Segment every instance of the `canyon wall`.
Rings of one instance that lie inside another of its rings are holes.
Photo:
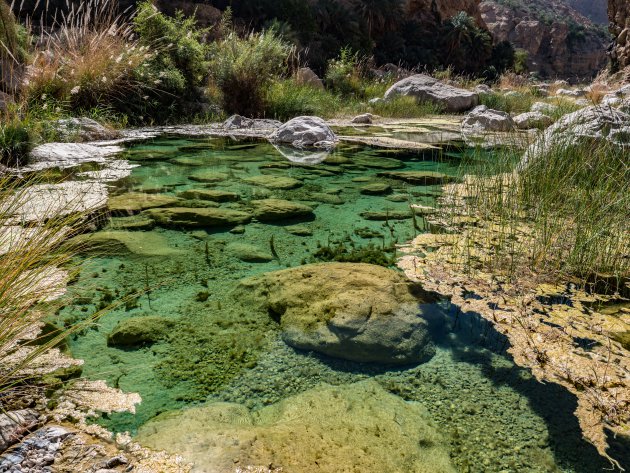
[[[609,10],[608,12],[610,23],[610,29],[615,39],[614,44],[610,53],[613,69],[621,69],[630,66],[630,0],[608,0],[608,6]]]
[[[558,77],[577,80],[590,79],[607,65],[606,50],[611,40],[603,27],[594,24],[587,18],[572,8],[569,4],[552,0],[539,0],[514,3],[487,0],[480,4],[481,15],[496,41],[508,40],[517,48],[528,51],[528,67],[530,71],[538,73],[541,77],[550,78]],[[618,0],[623,3],[628,0]]]

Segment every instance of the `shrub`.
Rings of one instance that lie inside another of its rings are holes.
[[[156,73],[161,74],[162,83],[160,89],[174,93],[182,94],[204,84],[207,78],[208,64],[208,46],[202,42],[202,38],[206,31],[196,27],[194,16],[187,18],[181,12],[177,12],[175,16],[171,18],[159,12],[148,0],[139,4],[134,21],[135,30],[138,34],[140,43],[156,52],[148,62],[149,69]]]
[[[7,166],[17,166],[26,164],[31,146],[31,140],[29,132],[27,128],[21,124],[15,123],[8,123],[4,124],[0,124],[0,164]]]
[[[10,92],[17,88],[19,81],[19,73],[22,65],[27,57],[27,49],[29,38],[25,28],[16,23],[9,6],[6,2],[0,2],[0,90],[6,90]]]
[[[228,31],[224,38],[216,42],[212,46],[211,72],[214,83],[221,93],[221,99],[224,110],[228,113],[237,113],[248,116],[260,116],[265,109],[266,89],[274,78],[279,78],[286,70],[286,62],[292,48],[280,38],[273,29],[258,33],[251,33],[242,38],[233,30]]]
[[[362,64],[364,61],[361,60],[358,53],[354,52],[349,48],[342,48],[338,58],[329,61],[325,77],[326,84],[331,90],[344,96],[348,96],[363,97]]]

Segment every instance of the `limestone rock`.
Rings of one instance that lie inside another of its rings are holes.
[[[373,183],[365,185],[360,188],[360,193],[366,195],[381,195],[390,193],[392,189],[390,185],[386,183],[380,183],[376,182],[378,183]]]
[[[521,166],[538,159],[543,159],[548,152],[556,146],[578,146],[582,143],[603,142],[619,147],[630,148],[630,116],[620,110],[609,107],[591,106],[564,116],[557,122],[546,130],[544,134],[527,149],[521,162]]]
[[[162,194],[146,194],[138,192],[132,192],[111,197],[108,202],[108,207],[113,216],[122,216],[133,215],[147,209],[163,207],[174,206],[180,200],[176,197]]]
[[[60,137],[63,141],[82,142],[104,140],[112,140],[120,137],[120,133],[112,129],[107,128],[92,119],[84,117],[74,118],[62,119],[58,120],[50,124],[54,130]]]
[[[270,132],[281,126],[281,122],[275,120],[246,118],[239,115],[233,115],[223,122],[223,128],[227,130],[258,130],[263,131],[267,130]]]
[[[251,202],[254,210],[254,217],[262,222],[274,222],[297,219],[309,219],[314,216],[312,208],[306,205],[281,199],[263,199],[261,200],[255,200]]]
[[[352,119],[350,123],[357,124],[372,124],[373,122],[374,115],[373,115],[369,113],[365,113],[357,116]]]
[[[462,124],[462,132],[470,134],[481,133],[489,131],[496,132],[507,132],[514,129],[515,125],[509,114],[505,112],[491,109],[484,105],[480,105],[470,112],[466,117]]]
[[[159,225],[167,227],[196,228],[227,227],[233,227],[242,224],[248,223],[252,218],[251,214],[244,212],[230,209],[218,208],[193,208],[174,207],[170,208],[161,208],[148,210],[143,214],[151,218]]]
[[[574,98],[580,98],[585,96],[586,92],[582,89],[565,89],[561,88],[556,91],[556,95]]]
[[[252,308],[269,314],[280,323],[283,341],[296,348],[316,351],[331,356],[361,362],[374,362],[400,365],[420,362],[434,355],[434,348],[428,332],[428,321],[424,316],[428,309],[420,303],[435,302],[434,296],[411,283],[400,273],[376,265],[341,263],[325,263],[302,266],[240,281],[234,292],[234,297]]]
[[[4,452],[9,447],[19,441],[33,429],[39,425],[39,415],[35,410],[29,409],[16,410],[18,411],[4,412],[0,414],[0,452]]]
[[[430,102],[440,106],[447,112],[461,112],[469,110],[476,106],[480,102],[477,93],[447,85],[429,76],[422,74],[416,74],[400,81],[391,86],[385,95],[385,100],[400,96],[411,96],[416,98],[420,102]]]
[[[281,126],[269,139],[275,143],[285,143],[297,148],[311,147],[324,148],[331,148],[337,143],[338,139],[336,135],[324,120],[318,117],[308,116],[302,116],[293,119]]]
[[[81,164],[89,162],[98,163],[103,163],[107,162],[107,158],[122,152],[123,148],[116,146],[98,146],[90,144],[80,143],[47,143],[36,147],[32,150],[29,156],[29,165],[25,170],[36,171],[55,167],[62,168],[67,168],[77,166]]]
[[[432,171],[392,171],[388,172],[383,172],[378,174],[379,177],[383,177],[391,179],[400,180],[415,185],[435,185],[447,183],[455,180],[453,177],[443,173]]]
[[[201,171],[196,171],[187,177],[193,181],[197,182],[208,183],[215,183],[224,181],[228,179],[228,175],[225,173],[203,170]]]
[[[302,85],[306,85],[314,88],[320,90],[324,90],[324,86],[323,82],[317,75],[317,74],[307,67],[303,67],[297,71],[295,79],[298,84]]]
[[[141,317],[135,317],[121,321],[116,326],[108,336],[107,340],[108,346],[123,347],[131,347],[152,344],[167,337],[170,331],[175,325],[173,321],[156,316],[143,316]]]
[[[339,386],[323,385],[253,413],[242,405],[226,403],[211,403],[204,406],[162,414],[140,428],[138,436],[139,442],[151,448],[181,454],[185,461],[194,463],[193,473],[233,473],[237,464],[240,471],[308,473],[372,472],[439,473],[455,473],[450,461],[446,442],[420,403],[407,402],[387,392],[374,381],[365,381],[355,384]]]
[[[255,176],[248,178],[242,180],[249,184],[266,187],[270,189],[288,190],[297,188],[302,186],[302,182],[296,179],[290,177],[270,175],[262,175],[258,176]]]
[[[258,263],[262,263],[272,261],[274,258],[271,253],[251,244],[234,242],[227,245],[226,250],[240,260],[245,262]]]
[[[229,191],[209,189],[195,189],[191,190],[183,191],[177,194],[180,198],[192,200],[200,200],[216,202],[232,202],[240,200],[239,194]]]
[[[169,246],[167,240],[161,235],[155,232],[145,233],[136,231],[114,230],[109,230],[83,235],[76,237],[71,241],[75,246],[77,252],[85,254],[126,255],[130,254],[148,257],[155,256],[173,256],[182,254],[182,251]]]
[[[550,117],[539,112],[525,112],[527,113],[520,114],[514,117],[513,120],[517,128],[522,129],[535,129],[533,128],[542,129],[547,128],[553,124],[553,119]]]
[[[533,104],[531,108],[531,112],[537,112],[548,115],[553,113],[557,111],[558,107],[555,105],[544,102],[537,102]]]

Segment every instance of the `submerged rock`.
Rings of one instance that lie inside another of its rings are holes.
[[[397,96],[411,96],[416,98],[420,102],[430,102],[442,107],[447,112],[461,112],[469,110],[476,106],[479,102],[479,97],[477,93],[447,85],[429,76],[422,74],[418,74],[405,78],[391,86],[384,96],[386,100],[391,99]]]
[[[172,207],[174,208],[163,208],[146,210],[144,214],[155,221],[159,225],[167,227],[195,228],[218,227],[231,227],[247,223],[251,220],[252,215],[248,213],[231,209],[204,207],[198,208]]]
[[[422,405],[414,402],[406,402],[399,397],[387,392],[375,381],[364,381],[359,383],[340,386],[323,385],[254,412],[239,404],[227,403],[212,403],[204,406],[162,414],[140,428],[137,441],[151,448],[181,454],[185,461],[194,463],[193,471],[200,473],[233,473],[237,464],[239,471],[268,471],[299,473],[315,472],[322,473],[359,472],[455,473],[450,461],[446,442]]]
[[[306,205],[281,199],[263,199],[261,200],[255,200],[251,202],[254,210],[254,217],[262,222],[276,222],[284,220],[288,220],[304,218],[311,218],[314,216],[312,208]]]
[[[188,190],[177,193],[178,197],[189,200],[199,200],[217,202],[221,203],[226,202],[232,202],[240,200],[239,194],[229,191],[209,189],[191,189],[193,190]]]
[[[243,179],[243,182],[254,185],[266,187],[270,189],[288,190],[297,188],[302,186],[302,182],[296,179],[290,177],[270,175],[261,175]]]
[[[521,162],[521,166],[538,159],[542,159],[556,147],[574,147],[595,142],[630,149],[630,115],[612,107],[591,106],[570,114],[566,115],[553,125],[547,129],[543,135],[527,149]]]
[[[422,407],[416,403],[406,403],[399,398],[386,392],[375,382],[368,381],[357,384],[338,387],[325,385],[252,413],[242,405],[229,403],[214,403],[184,411],[163,414],[142,428],[140,432],[140,442],[153,448],[182,452],[184,460],[194,463],[193,472],[231,473],[235,471],[268,472],[293,472],[400,471],[424,473],[432,472],[439,473],[452,472],[444,442]],[[168,437],[177,439],[174,444],[169,444]],[[341,447],[350,443],[353,448]]]
[[[189,175],[189,179],[196,182],[209,183],[214,183],[223,181],[228,179],[228,174],[224,173],[212,171],[197,171]]]
[[[78,236],[73,239],[72,243],[75,247],[77,252],[84,254],[122,255],[131,254],[142,256],[173,256],[182,254],[182,251],[170,247],[165,237],[154,232],[147,233],[135,231],[115,230],[109,230]]]
[[[337,136],[322,118],[311,116],[301,116],[293,119],[281,126],[269,139],[274,143],[285,143],[297,148],[313,147],[320,148],[331,148],[335,146],[338,140]]]
[[[390,185],[386,183],[372,183],[361,187],[360,189],[360,193],[366,195],[381,195],[391,193],[392,189]]]
[[[234,292],[235,298],[253,309],[269,314],[280,323],[283,341],[296,348],[315,351],[331,356],[361,362],[375,362],[387,364],[404,364],[417,363],[433,356],[435,349],[430,339],[425,311],[419,304],[435,301],[435,297],[407,280],[402,274],[380,266],[365,264],[337,263],[324,263],[311,265],[270,273],[241,281]]]
[[[160,194],[146,194],[138,192],[133,192],[110,197],[108,203],[108,207],[113,216],[122,216],[133,215],[145,210],[153,208],[166,207],[175,205],[179,202],[178,198],[172,196]]]
[[[509,114],[505,112],[491,109],[484,105],[480,105],[470,112],[468,116],[464,120],[462,124],[462,131],[465,133],[480,133],[488,131],[503,132],[507,132],[514,129],[515,125]]]
[[[240,260],[245,262],[260,263],[268,262],[274,259],[273,255],[268,251],[262,249],[257,246],[245,243],[234,242],[227,245],[226,250]]]
[[[400,180],[415,185],[435,185],[447,183],[455,180],[455,178],[443,173],[432,171],[396,171],[392,172],[383,172],[378,174],[379,177],[383,177],[391,179]]]
[[[107,339],[108,346],[123,347],[132,347],[155,343],[167,337],[169,333],[175,325],[174,321],[155,316],[141,316],[120,321],[108,336]]]

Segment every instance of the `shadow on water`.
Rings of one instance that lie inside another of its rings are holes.
[[[496,331],[493,324],[487,321],[475,312],[462,312],[460,308],[444,302],[444,309],[436,312],[429,318],[430,328],[436,344],[451,351],[457,361],[481,366],[484,374],[496,387],[508,386],[527,398],[531,407],[545,422],[549,432],[549,445],[558,464],[569,468],[578,473],[591,473],[604,470],[611,471],[611,462],[600,456],[595,447],[582,438],[581,431],[577,418],[574,414],[577,408],[577,398],[565,388],[555,383],[541,383],[529,375],[529,370],[517,366],[496,368],[491,361],[493,354],[501,355],[513,363],[513,358],[507,351],[510,345],[506,336]],[[630,438],[615,437],[607,431],[610,448],[607,453],[627,468],[630,457]]]

